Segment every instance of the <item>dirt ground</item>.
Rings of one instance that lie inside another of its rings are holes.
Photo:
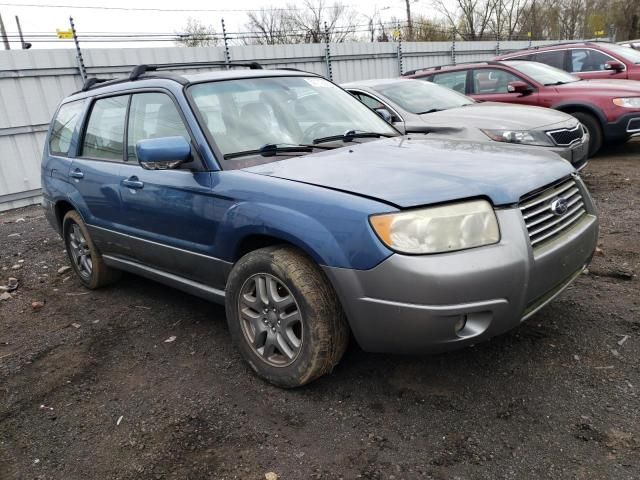
[[[367,354],[352,345],[335,372],[300,390],[283,391],[262,382],[245,367],[229,340],[223,308],[135,276],[127,276],[114,288],[88,292],[71,273],[59,274],[58,269],[68,264],[62,243],[36,207],[0,214],[0,286],[15,276],[20,284],[7,300],[0,301],[0,479],[263,479],[268,471],[286,480],[323,479],[636,479],[640,478],[640,219],[640,140],[608,151],[593,160],[583,174],[601,213],[600,249],[591,266],[562,296],[519,328],[476,347],[426,358]]]

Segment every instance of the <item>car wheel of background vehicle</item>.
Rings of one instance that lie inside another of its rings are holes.
[[[590,138],[589,147],[589,157],[594,156],[601,148],[603,141],[603,132],[598,120],[592,114],[581,112],[571,112],[570,114],[579,120],[586,128],[589,133]]]
[[[121,272],[107,266],[102,259],[89,234],[87,227],[78,213],[74,211],[69,211],[64,217],[62,224],[63,237],[68,255],[73,269],[87,288],[94,289],[113,283],[120,278]]]
[[[243,357],[257,374],[277,386],[291,388],[303,385],[331,371],[339,361],[347,347],[349,339],[349,331],[344,314],[335,293],[322,272],[314,262],[302,253],[288,246],[275,246],[253,251],[241,258],[234,267],[228,279],[226,291],[226,308],[227,320],[232,337]]]

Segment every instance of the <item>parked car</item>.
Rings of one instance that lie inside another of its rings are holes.
[[[543,63],[564,70],[584,79],[617,79],[640,80],[640,52],[629,47],[607,42],[572,42],[532,48],[499,56],[494,60],[528,60]]]
[[[611,144],[625,142],[634,134],[640,133],[640,82],[625,80],[583,80],[559,69],[541,63],[530,61],[508,60],[510,61],[494,61],[434,67],[408,72],[407,76],[431,81],[468,95],[478,101],[495,101],[552,108],[573,115],[587,128],[590,137],[589,156],[594,155],[601,147],[603,142]]]
[[[556,153],[573,164],[577,170],[586,166],[589,142],[588,133],[576,118],[562,112],[538,107],[509,105],[504,103],[492,102],[479,103],[468,97],[457,92],[435,84],[413,79],[379,79],[347,83],[341,86],[365,104],[380,114],[402,132],[421,131],[426,125],[433,128],[432,136],[439,136],[484,142],[499,142],[530,146],[539,146]]]
[[[227,320],[233,341],[252,370],[282,388],[300,386],[332,370],[347,347],[350,331],[365,351],[421,353],[474,344],[515,327],[558,295],[588,265],[596,244],[598,221],[590,195],[572,166],[548,152],[505,145],[403,135],[340,87],[314,74],[287,70],[253,69],[179,75],[162,72],[161,66],[138,66],[128,78],[96,84],[94,80],[62,102],[49,129],[42,162],[43,204],[48,219],[63,237],[72,267],[84,285],[93,289],[116,281],[122,269],[226,305]]]
[[[619,45],[632,48],[638,50],[640,50],[640,39],[635,39],[637,40],[630,40],[623,42],[618,42],[618,46]]]

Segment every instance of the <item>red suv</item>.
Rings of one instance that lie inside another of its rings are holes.
[[[606,42],[581,42],[577,43],[566,43],[528,49],[503,55],[495,60],[530,60],[546,64],[566,71],[585,79],[619,79],[640,80],[640,51],[624,46]]]
[[[538,62],[515,61],[493,61],[434,67],[408,72],[404,75],[430,81],[450,88],[480,101],[494,101],[554,108],[572,115],[582,122],[589,132],[590,140],[589,154],[594,155],[604,143],[620,143],[626,141],[635,133],[640,133],[640,82],[625,80],[583,80],[566,72]]]

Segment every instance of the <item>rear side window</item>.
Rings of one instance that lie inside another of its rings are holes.
[[[62,105],[58,111],[53,123],[49,140],[49,150],[50,154],[60,156],[66,156],[68,155],[73,133],[84,106],[84,100],[80,100]]]
[[[546,51],[535,54],[533,59],[538,62],[543,63],[556,68],[560,69],[565,70],[564,60],[565,56],[565,50],[556,50],[552,51]]]
[[[144,93],[142,94],[135,94],[132,98],[129,115],[128,138],[128,160],[137,160],[136,145],[138,141],[146,139],[181,136],[190,143],[190,136],[174,103],[168,95],[161,93]]]
[[[85,132],[81,155],[85,157],[122,162],[124,153],[124,135],[127,105],[129,96],[119,96],[99,99],[94,103]]]
[[[466,91],[466,87],[467,71],[456,71],[452,72],[442,73],[434,75],[433,82],[437,84],[454,90],[464,94]]]

